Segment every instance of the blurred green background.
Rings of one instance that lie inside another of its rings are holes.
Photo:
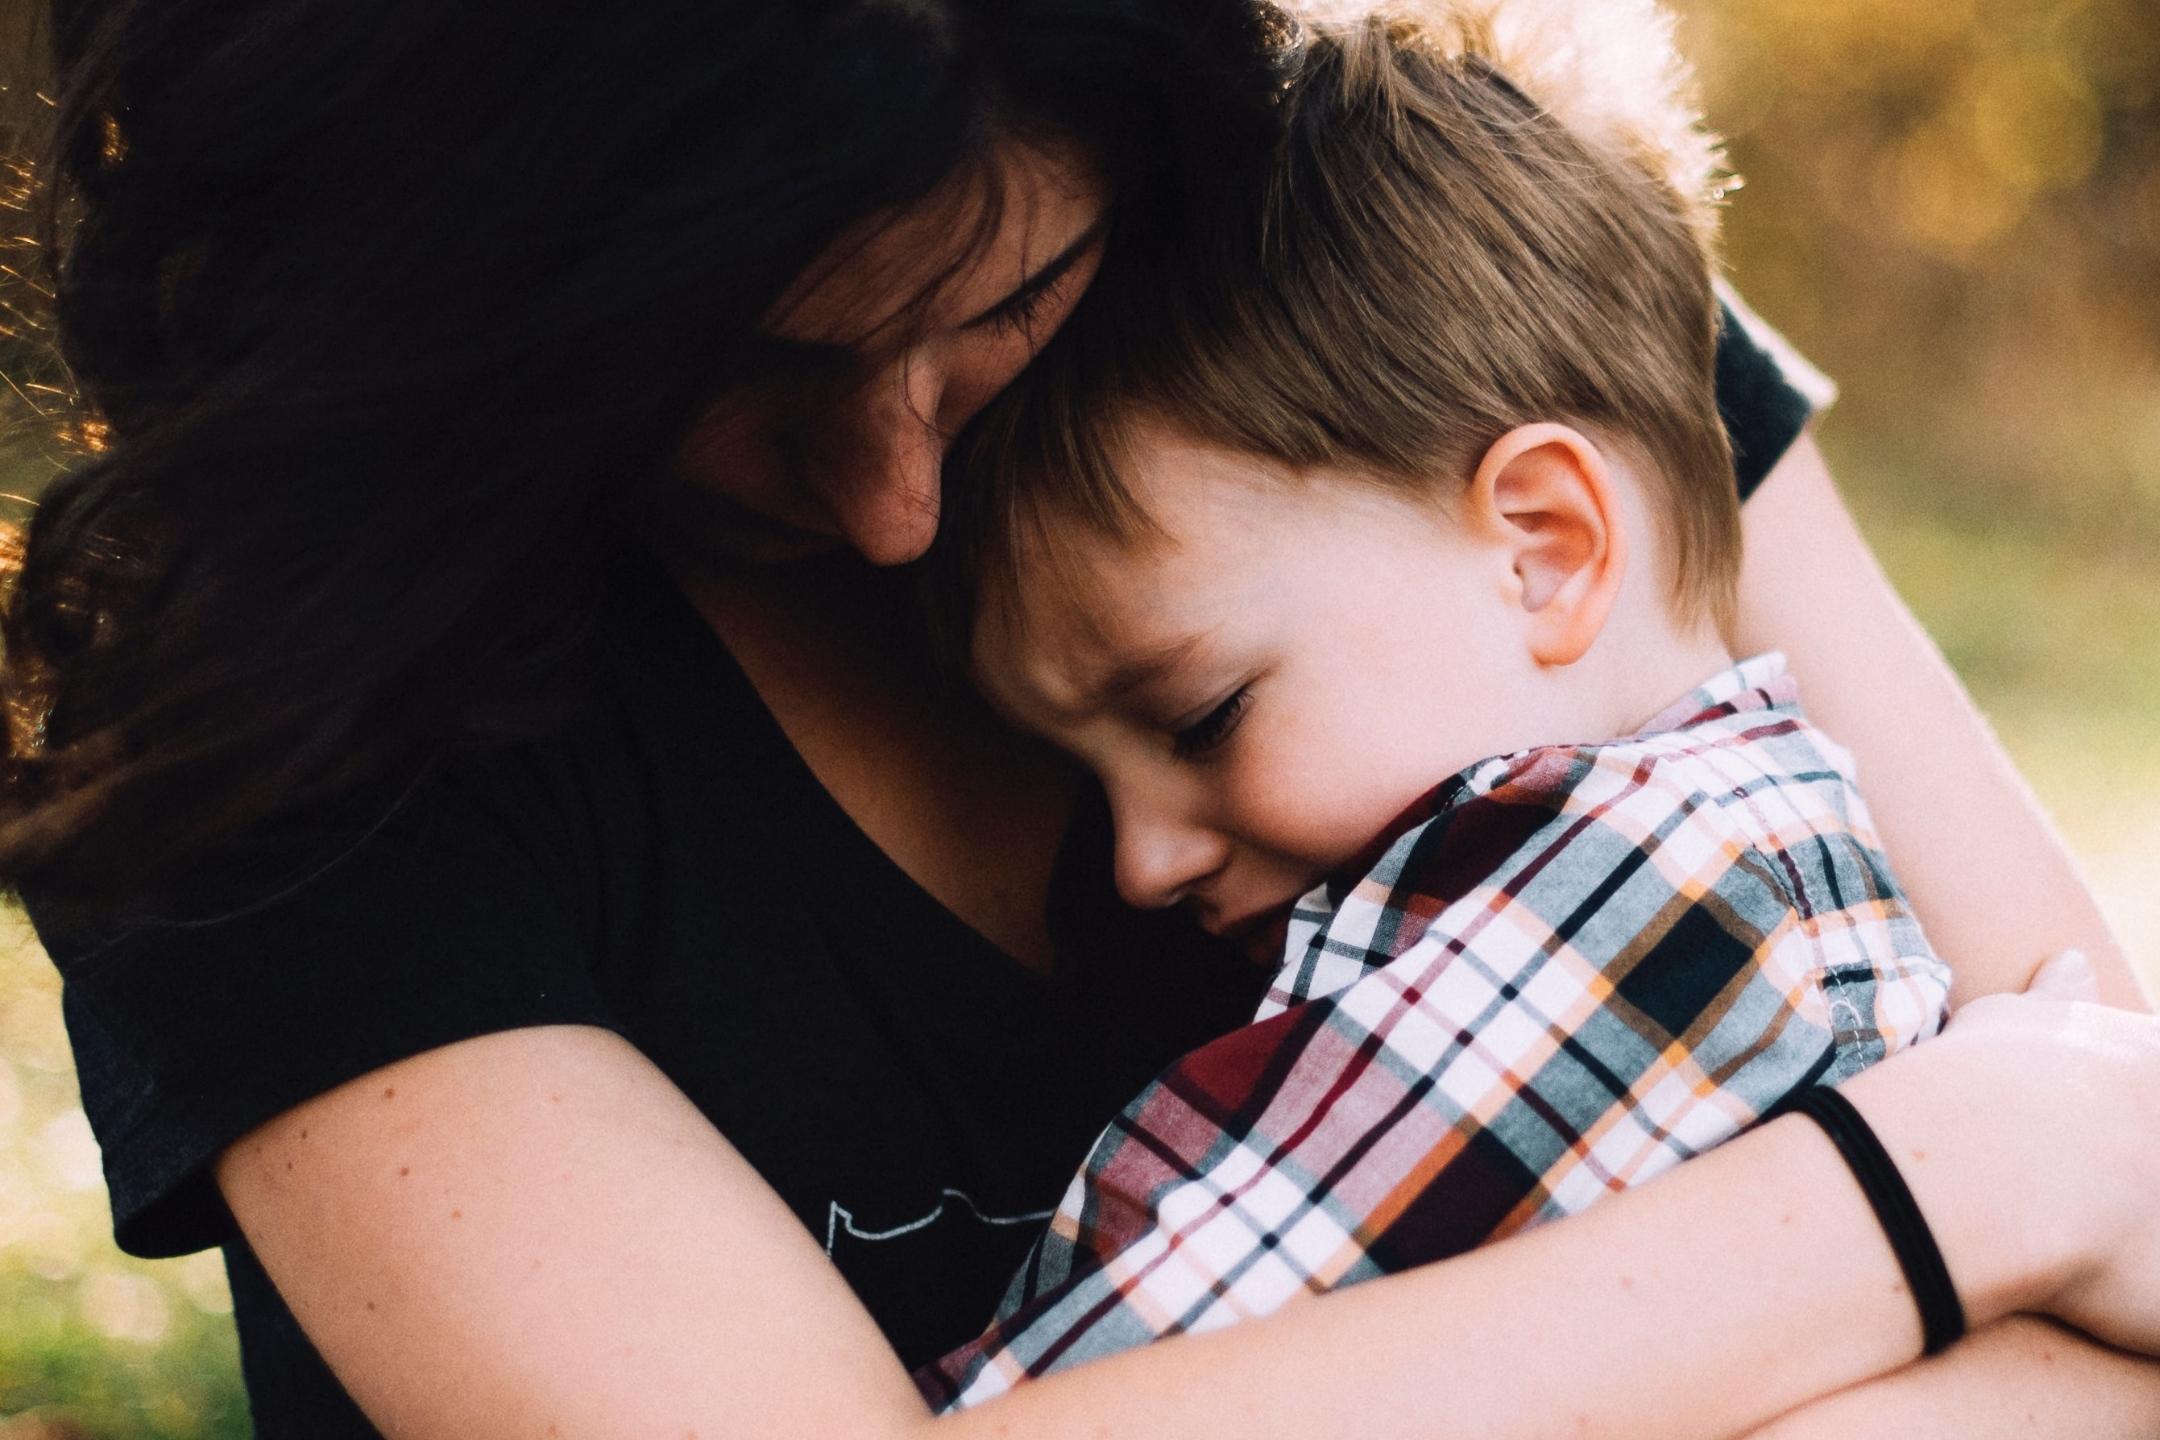
[[[1727,215],[1729,269],[1752,304],[1842,384],[1843,396],[1821,426],[1823,445],[1892,576],[1949,654],[2077,850],[2150,984],[2160,986],[2160,538],[2160,15],[2151,0],[1697,0],[1682,7],[1684,41],[1702,73],[1710,113],[1746,183]],[[95,1146],[77,1103],[51,967],[12,920],[0,934],[0,1440],[245,1435],[224,1281],[214,1256],[143,1264],[112,1251]],[[0,490],[30,490],[53,463],[49,436],[30,417],[59,379],[39,348],[25,238],[0,236]],[[21,54],[22,0],[0,0],[0,65]],[[27,86],[19,66],[0,72],[18,102]]]

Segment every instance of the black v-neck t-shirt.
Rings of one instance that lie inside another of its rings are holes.
[[[1053,877],[1054,977],[1025,970],[944,909],[875,846],[818,784],[712,631],[653,566],[628,567],[601,622],[604,666],[595,704],[558,739],[458,758],[408,794],[264,837],[227,883],[180,915],[97,936],[59,930],[34,895],[25,898],[65,979],[64,1004],[88,1115],[101,1143],[119,1243],[139,1255],[224,1247],[258,1435],[324,1440],[375,1435],[303,1335],[235,1228],[210,1175],[216,1154],[259,1122],[379,1066],[464,1038],[535,1024],[594,1024],[620,1032],[680,1087],[797,1214],[912,1368],[976,1334],[1099,1128],[1167,1061],[1249,1017],[1266,977],[1170,915],[1134,912],[1115,899],[1100,800],[1084,804]],[[1719,388],[1748,491],[1804,425],[1810,406],[1745,334],[1728,328]]]
[[[1022,968],[936,902],[876,847],[818,784],[714,634],[654,566],[623,575],[605,623],[602,700],[559,741],[469,759],[438,772],[356,845],[348,823],[280,835],[214,902],[220,911],[140,924],[103,945],[50,933],[87,1108],[103,1145],[119,1241],[134,1254],[165,1255],[225,1246],[258,1434],[320,1437],[374,1434],[314,1354],[233,1226],[209,1175],[215,1154],[249,1128],[334,1085],[402,1057],[468,1036],[534,1024],[598,1024],[624,1034],[688,1095],[797,1213],[912,1368],[977,1333],[1099,1128],[1166,1060],[1249,1016],[1265,977],[1170,917],[1126,910],[1111,890],[1105,824],[1093,806],[1069,839],[1054,880],[1055,977]]]

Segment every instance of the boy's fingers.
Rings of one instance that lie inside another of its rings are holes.
[[[2027,987],[2027,993],[2054,999],[2096,1001],[2099,997],[2097,976],[2088,957],[2082,951],[2066,950],[2049,958],[2036,973]]]

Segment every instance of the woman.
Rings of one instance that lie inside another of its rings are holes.
[[[1102,248],[1175,245],[1177,199],[1266,118],[1277,36],[1236,3],[886,3],[485,7],[61,3],[63,197],[80,208],[58,287],[69,356],[115,437],[37,516],[8,616],[12,736],[4,859],[54,949],[124,1243],[154,1253],[225,1244],[260,1434],[899,1434],[924,1420],[902,1370],[972,1331],[1093,1130],[1158,1062],[1243,1011],[1254,979],[1166,919],[1118,909],[1101,868],[1101,817],[1065,768],[926,677],[897,572],[934,533],[942,445],[1075,304]],[[1827,1146],[1783,1122],[1577,1223],[1236,1331],[1127,1356],[953,1422],[1030,1433],[1308,1433],[1318,1424],[1425,1433],[1441,1403],[1463,1434],[1537,1433],[1584,1413],[1618,1433],[1727,1434],[1910,1359],[1917,1330],[1871,1218]],[[1976,1321],[2041,1308],[2153,1350],[2160,1335],[2138,1285],[2160,1269],[2137,1206],[2160,1175],[2125,1139],[2160,1089],[2150,1023],[2037,1000],[1983,1014],[1852,1089],[1908,1165]],[[1752,479],[1788,451],[1752,506],[1747,627],[1797,653],[1831,725],[1860,750],[1913,889],[1974,992],[2017,987],[2042,949],[2106,937],[1998,770],[1947,808],[1930,786],[1980,733],[1872,573],[1798,428],[1806,406],[1736,337],[1731,394]],[[1903,1383],[1970,1394],[1970,1372],[2063,1373],[2122,1407],[2151,1395],[2148,1371],[2028,1322],[2010,1322]],[[1334,1346],[1362,1359],[1340,1393],[1283,1394],[1271,1353]],[[1824,605],[1834,634],[1890,635],[1894,678],[1807,646]],[[2004,1214],[1985,1185],[2001,1163],[2060,1154],[2059,1193],[2035,1183]],[[1667,1335],[1671,1370],[1646,1387],[1620,1324]],[[2016,816],[1985,867],[1954,839],[2004,802]],[[1727,1372],[1757,1353],[1799,1357],[1732,1394]],[[1940,717],[1924,750],[1870,707]],[[1807,1198],[1786,1226],[1761,1224],[1764,1191]],[[2134,995],[2118,956],[2101,948],[2104,990]]]

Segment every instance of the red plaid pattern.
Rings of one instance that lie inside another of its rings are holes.
[[[1377,844],[1354,884],[1319,887],[1298,906],[1283,965],[1256,1022],[1186,1055],[1129,1105],[1098,1141],[984,1336],[917,1377],[933,1405],[961,1409],[1033,1377],[1169,1335],[1269,1313],[1293,1297],[1446,1257],[1639,1182],[1743,1130],[1797,1087],[1834,1082],[1941,1027],[1949,983],[1892,879],[1840,748],[1805,723],[1780,656],[1737,665],[1624,741],[1540,749],[1479,763],[1442,784]]]

